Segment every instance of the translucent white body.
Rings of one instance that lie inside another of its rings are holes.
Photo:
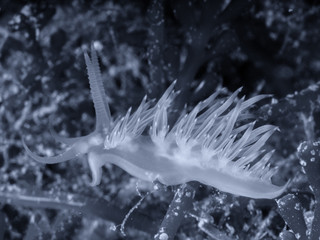
[[[61,137],[53,132],[53,136],[58,140],[70,145],[69,149],[61,155],[53,157],[40,157],[33,153],[25,146],[27,153],[33,158],[38,161],[49,164],[61,162],[74,158],[80,155],[87,154],[93,178],[92,185],[100,184],[102,166],[109,163],[116,165],[135,177],[148,181],[158,180],[166,185],[173,185],[180,184],[190,181],[197,181],[229,193],[254,198],[275,198],[283,192],[286,186],[277,186],[271,183],[271,178],[276,172],[268,163],[273,151],[267,152],[262,149],[268,139],[277,128],[271,125],[265,125],[255,128],[255,122],[243,123],[249,107],[267,96],[259,95],[247,100],[236,98],[241,89],[233,93],[229,98],[223,99],[217,98],[222,90],[216,92],[207,99],[201,102],[188,114],[184,113],[176,122],[171,129],[168,125],[168,110],[177,93],[173,90],[174,82],[154,106],[145,97],[137,110],[131,114],[131,107],[124,117],[114,122],[111,117],[102,82],[96,52],[92,49],[91,58],[85,53],[92,96],[96,113],[96,129],[92,134],[83,137],[70,139]],[[148,134],[142,134],[147,130]]]

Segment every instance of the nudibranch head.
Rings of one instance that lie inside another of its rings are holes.
[[[168,122],[169,109],[177,94],[174,90],[174,82],[155,104],[145,97],[136,111],[132,113],[131,107],[124,116],[115,121],[112,120],[104,91],[95,51],[92,48],[91,57],[85,55],[89,76],[91,90],[97,117],[96,130],[88,136],[70,140],[71,146],[64,156],[50,157],[40,157],[35,155],[26,147],[28,154],[37,160],[46,163],[52,163],[64,161],[80,154],[87,153],[89,165],[93,176],[92,185],[98,185],[101,179],[102,166],[109,163],[114,164],[121,168],[133,176],[146,181],[153,181],[157,180],[166,185],[173,185],[180,184],[190,181],[197,181],[229,193],[254,198],[274,198],[282,194],[287,185],[277,186],[272,183],[271,179],[276,172],[276,168],[271,168],[269,161],[273,153],[264,149],[265,143],[278,127],[267,125],[255,127],[255,122],[248,122],[248,109],[257,102],[269,96],[267,95],[259,95],[248,99],[238,98],[240,88],[227,98],[218,98],[223,89],[218,90],[208,98],[197,105],[188,113],[180,117],[170,129]],[[58,140],[62,138],[54,135]],[[96,139],[101,141],[92,141]]]

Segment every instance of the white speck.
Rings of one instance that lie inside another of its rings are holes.
[[[313,150],[310,151],[311,155],[315,156],[313,155],[315,155],[315,151]]]
[[[309,160],[312,162],[316,161],[315,160],[315,158],[313,157]]]
[[[67,196],[68,201],[71,201],[73,199],[73,195],[69,194]]]
[[[304,211],[303,216],[304,216],[304,220],[305,220],[308,231],[307,229],[306,234],[308,236],[310,236],[311,232],[312,224],[314,217],[314,213],[311,211]]]
[[[201,82],[198,86],[195,91],[195,93],[200,91],[203,87],[205,83],[205,81],[201,81]]]
[[[113,223],[110,227],[110,230],[115,231],[116,231],[116,227]]]
[[[284,206],[285,204],[285,202],[280,200],[277,200],[277,204],[280,206]]]
[[[300,165],[302,166],[306,166],[307,165],[306,161],[302,160],[300,160]]]
[[[231,235],[233,235],[235,231],[234,227],[233,227],[227,223],[226,222],[226,227],[227,227]]]
[[[311,229],[307,229],[306,232],[307,237],[309,238],[311,234]]]
[[[313,189],[311,185],[309,185],[309,189],[313,192]]]
[[[312,91],[316,91],[318,89],[318,85],[314,84],[312,85],[311,85],[307,88]]]
[[[99,51],[101,51],[103,48],[103,46],[101,42],[99,41],[94,41],[93,44],[95,49]]]
[[[167,234],[165,233],[161,233],[159,237],[160,240],[168,240],[169,238]]]
[[[303,152],[307,149],[307,145],[305,145],[302,149],[302,147],[304,143],[302,143],[298,146],[297,151],[299,152]]]

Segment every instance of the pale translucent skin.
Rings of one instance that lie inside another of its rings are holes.
[[[91,58],[86,53],[85,56],[92,96],[96,113],[96,127],[93,133],[83,137],[75,138],[64,138],[52,132],[54,138],[70,146],[65,152],[58,156],[50,157],[41,157],[33,153],[24,145],[27,152],[32,158],[43,163],[52,164],[70,160],[86,153],[92,174],[92,186],[100,183],[103,165],[110,163],[116,165],[135,177],[150,182],[157,180],[166,185],[175,185],[193,181],[197,181],[229,193],[254,198],[274,198],[282,194],[287,185],[279,186],[272,184],[271,177],[277,172],[269,166],[268,162],[273,152],[263,152],[263,145],[277,128],[271,125],[266,125],[254,128],[255,123],[239,124],[240,120],[248,117],[244,112],[255,103],[268,96],[260,95],[246,100],[242,99],[238,100],[237,95],[241,89],[232,94],[229,98],[222,100],[216,98],[222,90],[218,91],[204,101],[199,103],[191,112],[179,118],[170,130],[168,123],[168,109],[177,93],[173,91],[174,83],[167,90],[155,106],[151,107],[152,102],[148,102],[145,97],[138,109],[131,115],[131,107],[123,118],[115,122],[112,119],[103,86],[96,53],[92,47]],[[149,135],[143,135],[144,130],[150,127]]]

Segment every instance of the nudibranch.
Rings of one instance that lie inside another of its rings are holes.
[[[92,173],[92,186],[100,184],[103,166],[110,163],[116,165],[135,177],[151,182],[157,180],[166,185],[175,185],[193,181],[197,181],[204,184],[232,194],[254,198],[274,198],[282,194],[286,187],[274,185],[271,179],[276,172],[276,168],[271,168],[269,161],[274,151],[264,150],[264,145],[277,128],[272,125],[266,125],[255,127],[255,122],[244,121],[248,116],[248,109],[259,101],[269,96],[267,95],[258,95],[248,99],[238,98],[240,88],[227,98],[217,98],[222,91],[218,90],[205,100],[200,102],[190,112],[182,114],[171,129],[168,124],[169,109],[177,94],[173,82],[157,102],[147,101],[146,96],[134,113],[130,108],[124,116],[115,120],[111,116],[103,84],[96,51],[92,47],[90,56],[85,52],[85,59],[96,116],[96,126],[94,131],[86,136],[74,138],[64,138],[53,132],[53,138],[70,146],[62,155],[47,157],[42,157],[35,154],[24,144],[27,154],[38,162],[49,164],[59,163],[76,158],[81,155],[87,155],[88,162]]]

